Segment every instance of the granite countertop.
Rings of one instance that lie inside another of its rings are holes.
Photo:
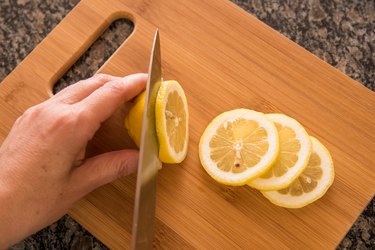
[[[295,1],[289,0],[249,0],[231,0],[237,5],[280,32],[312,53],[370,89],[375,91],[375,2],[371,0],[350,0],[344,1],[336,0],[330,1],[308,0]],[[79,0],[0,0],[0,81],[6,77],[76,4]],[[55,223],[16,245],[11,249],[108,249],[67,215]],[[108,30],[101,36],[85,54],[64,76],[55,87],[56,92],[68,85],[93,74],[100,66],[131,33],[133,29],[131,22],[120,20],[112,24]],[[375,249],[375,202],[374,198],[360,216],[337,248],[342,249]]]

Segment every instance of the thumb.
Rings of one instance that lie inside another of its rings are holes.
[[[127,150],[116,151],[103,154],[87,159],[84,164],[79,167],[73,172],[71,181],[76,190],[78,196],[82,197],[88,193],[99,187],[103,185],[111,182],[122,176],[128,175],[135,172],[137,168],[138,162],[138,150],[131,150],[127,149]]]

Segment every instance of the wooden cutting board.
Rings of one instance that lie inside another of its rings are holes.
[[[210,248],[217,249],[274,247],[281,248],[332,248],[336,246],[373,196],[375,188],[375,94],[295,44],[228,1],[196,0],[183,1],[171,0],[83,0],[64,19],[0,85],[0,143],[5,138],[14,121],[25,109],[46,99],[51,95],[52,86],[106,28],[110,23],[119,18],[130,18],[135,24],[135,31],[114,54],[99,71],[116,75],[124,75],[147,70],[153,37],[156,27],[160,28],[163,72],[164,79],[176,79],[182,84],[188,98],[190,113],[190,145],[187,159],[180,165],[165,165],[158,175],[155,248]],[[198,141],[207,124],[218,114],[234,108],[248,108],[263,112],[281,112],[295,118],[303,124],[309,133],[324,143],[332,154],[336,172],[336,178],[331,188],[322,199],[302,209],[285,209],[273,205],[258,192],[248,187],[231,187],[218,184],[209,177],[201,166],[198,157]],[[135,175],[124,178],[101,188],[84,198],[70,211],[70,215],[109,247],[116,249],[128,248],[130,244],[132,215],[135,187]],[[98,132],[89,148],[91,154],[133,146],[123,126],[125,107],[108,120]]]

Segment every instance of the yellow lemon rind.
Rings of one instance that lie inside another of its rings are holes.
[[[318,154],[321,160],[321,164],[323,171],[322,178],[318,183],[319,192],[315,191],[312,193],[307,194],[309,195],[297,196],[295,197],[288,194],[286,195],[281,194],[277,191],[261,191],[262,194],[272,203],[279,206],[287,208],[301,208],[314,202],[324,196],[332,184],[335,176],[333,162],[332,158],[327,148],[314,137],[310,136],[311,141],[313,150],[312,151]]]
[[[130,109],[128,114],[125,118],[124,121],[124,125],[127,130],[129,135],[137,146],[139,149],[140,145],[141,135],[141,130],[143,118],[143,112],[144,108],[145,98],[146,91],[144,91],[141,93],[134,99],[132,108]],[[138,124],[135,127],[134,124]]]

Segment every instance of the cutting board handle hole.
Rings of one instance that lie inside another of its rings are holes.
[[[53,86],[53,94],[55,94],[66,87],[79,81],[80,80],[88,78],[95,74],[99,69],[109,58],[115,51],[132,33],[134,29],[134,25],[133,22],[127,19],[117,19],[111,23],[108,27],[91,45],[82,55],[65,73]]]

